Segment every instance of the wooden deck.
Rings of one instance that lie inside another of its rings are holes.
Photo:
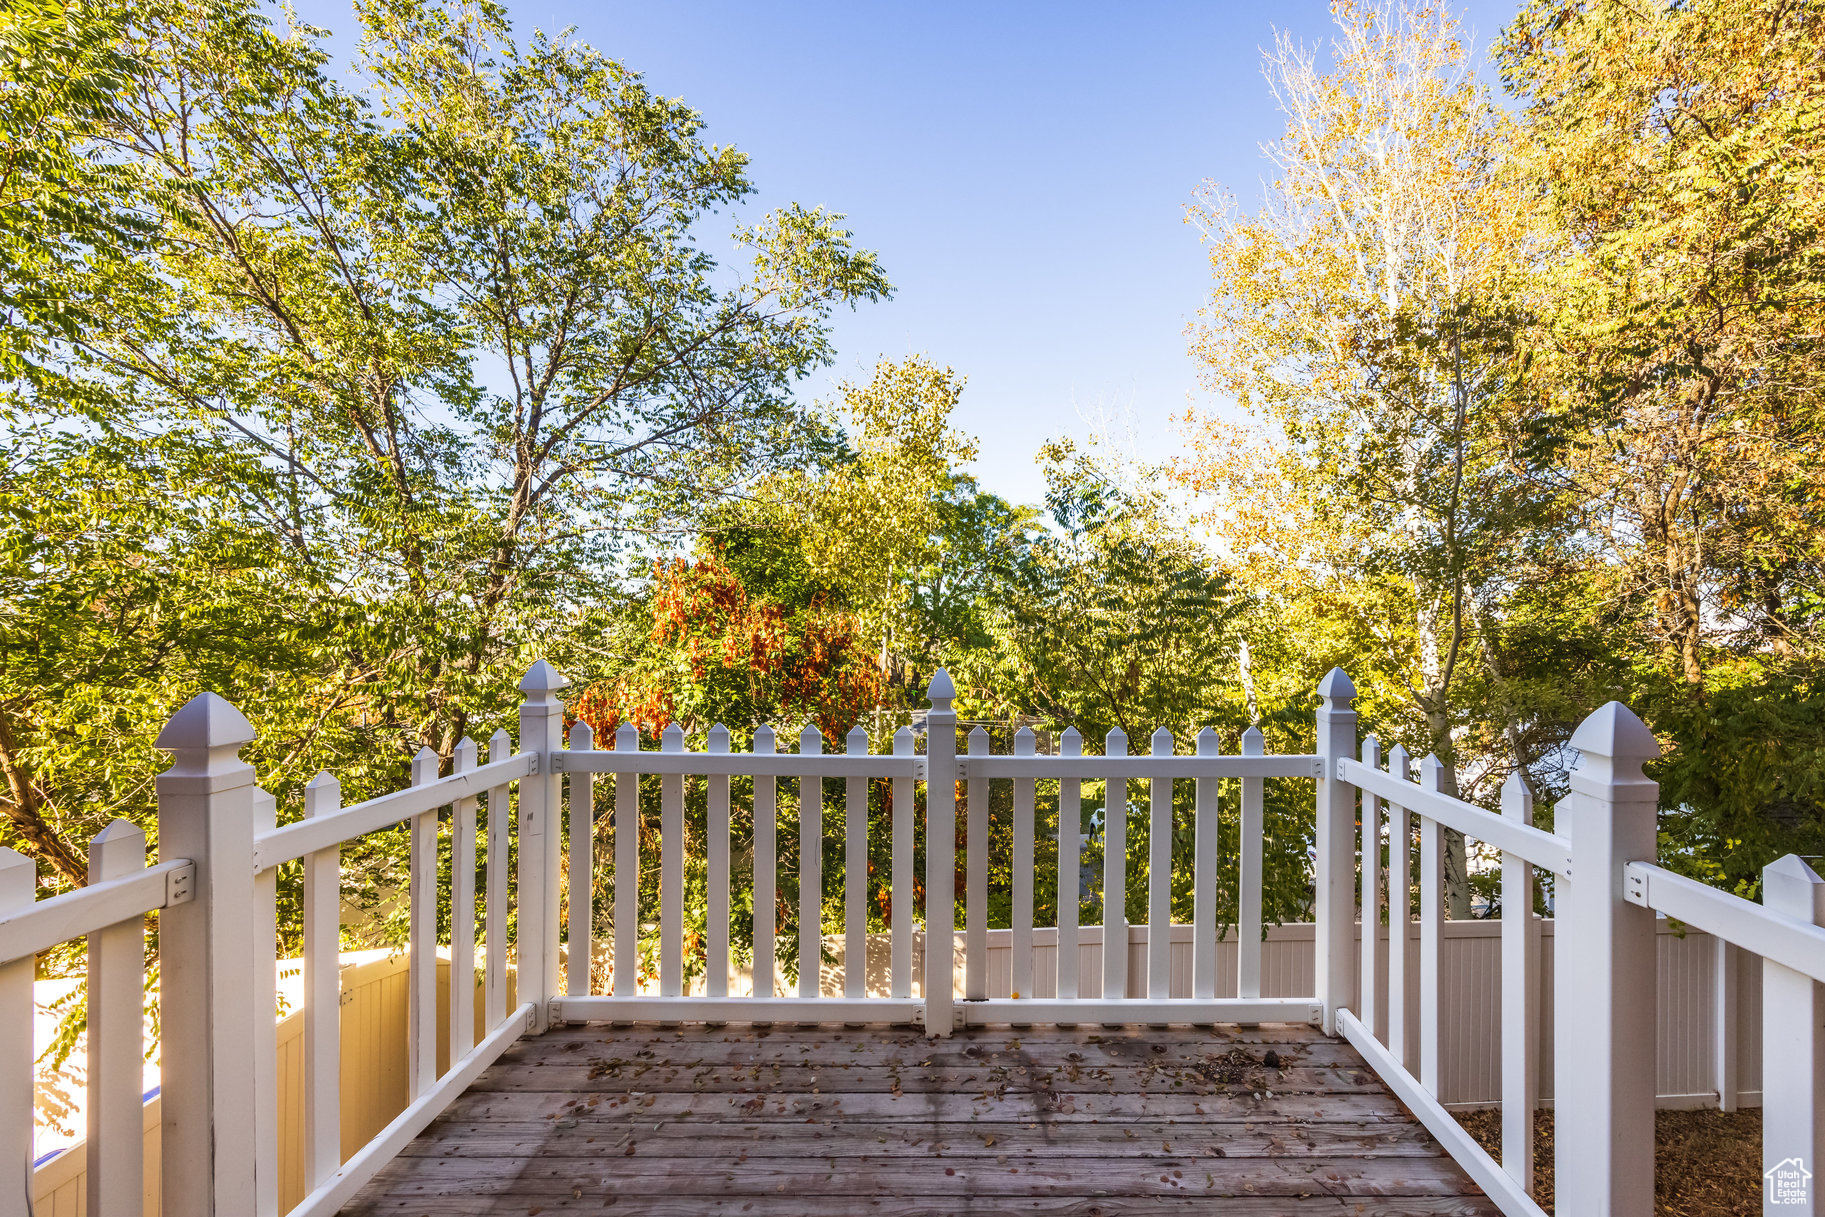
[[[343,1211],[350,1217],[467,1217],[579,1213],[642,1217],[1017,1213],[1048,1217],[1153,1214],[1494,1214],[1498,1212],[1347,1046],[1308,1027],[979,1029],[936,1042],[905,1028],[560,1028],[516,1045]]]

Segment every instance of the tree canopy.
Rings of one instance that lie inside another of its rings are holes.
[[[935,353],[886,359],[821,403],[805,381],[834,360],[833,315],[891,297],[884,267],[836,213],[788,202],[761,215],[747,157],[710,140],[709,119],[570,32],[524,34],[497,3],[361,0],[352,63],[333,72],[326,34],[259,0],[19,0],[0,20],[0,840],[40,859],[50,890],[85,882],[84,843],[117,815],[154,828],[157,725],[200,687],[227,695],[256,725],[250,758],[290,819],[312,774],[333,768],[351,801],[404,783],[412,754],[510,726],[518,673],[542,656],[573,678],[570,712],[598,734],[684,732],[870,728],[876,749],[913,719],[937,665],[956,676],[960,713],[1005,744],[1018,727],[1102,739],[1214,728],[1227,752],[1254,726],[1274,750],[1307,750],[1316,682],[1334,664],[1356,678],[1365,730],[1441,760],[1449,788],[1483,801],[1513,772],[1533,785],[1543,821],[1565,786],[1575,723],[1611,697],[1633,704],[1663,740],[1664,854],[1687,872],[1744,892],[1778,852],[1825,852],[1825,474],[1821,474],[1825,249],[1825,31],[1816,8],[1740,0],[1640,7],[1538,0],[1519,10],[1485,62],[1448,11],[1338,4],[1331,46],[1275,39],[1263,67],[1286,121],[1258,204],[1210,186],[1191,207],[1213,279],[1187,340],[1218,403],[1185,416],[1178,458],[1154,468],[1095,444],[1034,436],[1049,488],[1043,504],[1009,503],[975,478],[971,417],[997,407]],[[1310,790],[1269,788],[1269,920],[1307,912]],[[403,836],[378,832],[345,853],[345,880],[376,912],[349,941],[391,941]],[[1453,917],[1487,912],[1487,868],[1458,841],[1449,852]],[[1041,919],[1084,888],[1046,860],[1036,888]],[[1087,784],[1088,865],[1109,791]],[[877,858],[870,918],[901,899]],[[1179,808],[1173,851],[1190,848],[1188,809]],[[1147,825],[1126,838],[1141,877]]]

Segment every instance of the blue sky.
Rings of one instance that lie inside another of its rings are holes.
[[[1172,417],[1200,395],[1183,333],[1205,290],[1206,267],[1184,209],[1201,182],[1214,178],[1251,203],[1264,173],[1257,146],[1278,134],[1280,123],[1259,73],[1259,50],[1280,26],[1313,43],[1329,37],[1325,3],[854,3],[560,3],[506,0],[519,33],[576,26],[577,36],[644,74],[652,87],[701,111],[710,141],[737,146],[750,156],[758,210],[794,201],[844,212],[859,244],[878,251],[897,292],[893,300],[836,317],[837,365],[806,385],[811,396],[832,398],[837,379],[865,379],[876,358],[923,352],[970,378],[958,424],[982,443],[975,471],[986,487],[1017,501],[1038,502],[1044,487],[1033,453],[1048,437],[1085,434],[1100,418],[1154,459],[1174,449]],[[297,0],[299,16],[342,34],[353,22],[346,0]],[[1515,8],[1513,4],[1476,3],[1468,13],[1480,52]]]

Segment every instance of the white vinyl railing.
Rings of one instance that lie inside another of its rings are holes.
[[[303,860],[304,1081],[306,1198],[290,1211],[315,1217],[332,1215],[513,1041],[538,1024],[538,1002],[506,1010],[510,789],[519,784],[520,849],[534,853],[556,803],[538,777],[538,753],[514,753],[506,732],[496,733],[485,765],[467,738],[455,748],[453,774],[440,779],[436,755],[423,749],[413,763],[413,785],[396,793],[344,807],[333,775],[321,774],[306,787],[303,820],[276,828],[274,799],[253,785],[254,770],[237,753],[255,737],[244,716],[212,693],[201,695],[178,712],[157,740],[175,759],[159,780],[160,848],[192,859],[197,898],[160,916],[162,1213],[277,1216],[280,1210],[276,1059],[276,867]],[[339,1077],[340,848],[344,842],[402,822],[410,824],[408,995],[409,1103],[402,1113],[345,1161],[341,1152]],[[439,815],[451,810],[449,1069],[438,1074],[437,953]],[[478,924],[474,885],[479,801],[488,806],[483,1037],[477,1043],[474,999]],[[522,714],[522,738],[542,739],[554,732],[562,710],[549,691],[530,696]],[[92,1214],[138,1211],[137,1180],[131,1206],[91,1208]],[[522,918],[521,947],[536,934],[536,918]],[[91,1077],[113,1072],[90,1048]]]
[[[1092,756],[1073,730],[1048,754],[1026,730],[999,756],[979,728],[959,756],[951,679],[934,677],[924,755],[907,729],[880,755],[860,728],[835,752],[808,726],[788,753],[765,727],[742,754],[719,726],[694,753],[675,726],[648,752],[628,727],[604,750],[580,722],[565,747],[560,675],[540,661],[521,682],[520,749],[497,732],[484,763],[470,740],[456,746],[449,776],[422,750],[407,789],[346,807],[329,774],[307,786],[302,819],[282,827],[239,752],[254,732],[232,705],[204,693],[175,715],[157,741],[175,760],[159,781],[160,865],[146,868],[144,835],[120,821],[95,840],[90,887],[35,904],[31,863],[0,851],[0,1197],[29,1196],[33,1109],[30,1025],[33,957],[82,935],[90,946],[90,1212],[138,1213],[144,916],[160,911],[162,1057],[161,1204],[163,1214],[279,1217],[275,1010],[275,867],[303,861],[306,1196],[293,1214],[331,1215],[520,1036],[572,1021],[920,1022],[936,1037],[970,1024],[1312,1022],[1347,1038],[1508,1215],[1532,1214],[1532,1134],[1543,1018],[1553,1030],[1557,1212],[1646,1216],[1652,1209],[1656,910],[1764,958],[1764,1095],[1769,1163],[1806,1187],[1821,1158],[1825,885],[1796,857],[1770,866],[1759,906],[1656,867],[1656,787],[1640,770],[1660,752],[1650,732],[1618,702],[1593,713],[1570,741],[1582,757],[1552,834],[1532,827],[1530,799],[1517,777],[1504,789],[1501,815],[1443,793],[1438,763],[1357,740],[1353,685],[1336,669],[1320,685],[1313,754],[1267,756],[1254,730],[1227,756],[1207,729],[1184,756],[1164,729],[1136,756],[1118,731]],[[344,1161],[337,1115],[340,850],[347,840],[409,823],[409,1105]],[[1440,1102],[1444,832],[1449,828],[1502,851],[1502,1152],[1484,1153]],[[1315,781],[1312,990],[1296,996],[1262,996],[1263,782],[1272,777]],[[641,991],[639,882],[613,882],[611,991],[590,989],[599,881],[593,792],[597,774],[612,782],[616,825],[610,880],[641,873],[641,784],[659,781],[658,973]],[[1103,925],[1079,927],[1076,900],[1061,899],[1055,926],[1035,927],[1036,784],[1057,783],[1059,875],[1076,875],[1084,781],[1104,782]],[[751,778],[752,858],[754,995],[731,994],[732,777]],[[774,992],[781,780],[796,780],[801,959],[795,993]],[[887,854],[894,893],[886,990],[866,982],[870,782],[890,783]],[[705,781],[706,973],[701,993],[685,992],[685,793],[689,779]],[[1007,996],[989,996],[989,801],[997,782],[1012,792]],[[451,845],[449,1067],[437,1068],[438,851],[445,808]],[[1171,926],[1173,785],[1193,782],[1192,926]],[[1554,875],[1557,913],[1553,1010],[1540,1009],[1534,870]],[[1146,928],[1125,922],[1129,817],[1149,824]],[[916,962],[913,881],[918,785],[925,785],[924,960]],[[961,974],[952,942],[958,784],[967,790]],[[1237,891],[1234,984],[1218,974],[1217,890]],[[1231,870],[1219,842],[1219,779],[1236,780],[1240,833]],[[843,925],[825,925],[822,854],[842,849]],[[1417,985],[1377,931],[1385,894],[1391,941],[1407,941],[1418,890]],[[834,931],[843,948],[841,993],[824,994],[819,948]],[[841,841],[826,840],[825,780],[844,782]],[[1190,934],[1190,993],[1172,987],[1172,942]],[[1052,953],[1051,996],[1035,995],[1035,933]],[[1102,983],[1077,975],[1080,950],[1095,939]],[[506,1006],[510,909],[519,1005]],[[1130,782],[1148,781],[1145,808],[1127,804]],[[483,976],[481,1034],[473,1004],[478,966]]]
[[[779,753],[772,729],[759,727],[750,753],[731,753],[726,728],[711,729],[705,752],[686,751],[681,727],[665,730],[659,751],[640,751],[636,728],[622,726],[610,750],[597,750],[588,724],[572,727],[569,749],[553,754],[553,770],[570,775],[570,892],[567,921],[571,958],[590,959],[596,865],[591,817],[594,774],[612,775],[617,829],[613,858],[615,961],[636,960],[640,922],[637,878],[641,782],[654,776],[661,782],[659,956],[656,991],[641,993],[632,963],[615,967],[611,993],[591,994],[587,967],[568,968],[565,993],[551,1002],[552,1021],[704,1020],[922,1023],[937,1036],[975,1023],[1318,1021],[1317,999],[1260,997],[1262,780],[1271,777],[1317,778],[1324,762],[1318,755],[1262,756],[1260,732],[1249,731],[1237,756],[1223,756],[1208,728],[1196,740],[1197,756],[1174,755],[1173,735],[1156,731],[1148,755],[1129,755],[1126,735],[1111,731],[1102,756],[1084,755],[1077,731],[1064,732],[1057,755],[1038,754],[1030,729],[1016,734],[1012,755],[990,756],[987,731],[974,729],[964,756],[955,754],[954,688],[941,671],[932,683],[927,755],[918,755],[910,728],[894,735],[891,753],[873,754],[867,730],[854,728],[840,753],[826,753],[815,725],[802,729],[796,753]],[[1034,998],[1032,980],[1036,784],[1059,783],[1059,873],[1076,875],[1082,782],[1105,782],[1104,892],[1126,892],[1127,783],[1149,780],[1149,924],[1170,926],[1172,785],[1181,779],[1196,782],[1195,964],[1194,997],[1169,996],[1166,933],[1149,938],[1147,981],[1141,992],[1127,992],[1127,926],[1122,898],[1104,900],[1102,996],[1080,998],[1075,973],[1077,904],[1060,901],[1061,972],[1054,998]],[[890,995],[867,996],[865,966],[845,966],[841,995],[822,995],[815,948],[833,929],[823,919],[824,780],[844,781],[843,874],[845,960],[866,960],[870,781],[888,781],[892,790],[891,870],[898,893],[913,888],[915,785],[927,783],[927,891],[945,893],[926,907],[926,942],[944,942],[951,934],[956,782],[966,785],[963,1002],[953,1002],[955,956],[944,949],[927,952],[920,998],[913,998],[913,902],[894,901]],[[798,800],[797,931],[802,945],[796,995],[729,996],[730,777],[753,779],[753,908],[754,976],[773,976],[779,781],[796,778]],[[1240,883],[1243,948],[1237,998],[1216,998],[1215,974],[1218,795],[1218,778],[1240,778],[1243,830]],[[1015,997],[990,999],[987,992],[990,783],[1012,783],[1011,920]],[[707,781],[707,981],[702,995],[684,994],[684,783],[695,776]]]
[[[146,834],[126,820],[116,820],[95,837],[89,851],[89,885],[45,901],[35,901],[36,863],[9,849],[0,848],[0,1212],[30,1212],[33,1179],[34,1097],[33,983],[37,956],[70,940],[88,938],[87,1079],[86,1128],[88,1191],[92,1213],[126,1213],[138,1210],[143,1184],[142,1074],[145,915],[162,909],[174,917],[178,907],[192,902],[197,869],[192,861],[179,858],[146,868]]]

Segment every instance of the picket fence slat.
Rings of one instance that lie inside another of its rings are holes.
[[[966,891],[965,998],[971,1002],[986,999],[988,991],[987,951],[988,833],[988,780],[972,773],[967,783],[966,802]],[[972,759],[988,755],[990,741],[985,729],[978,725],[968,735],[968,754]]]
[[[1406,804],[1390,800],[1388,806],[1389,828],[1389,934],[1387,1043],[1391,1056],[1407,1069],[1412,1068],[1413,1058],[1408,1033],[1407,982],[1412,912],[1413,829],[1411,812]],[[1410,766],[1409,756],[1404,746],[1397,744],[1388,753],[1386,772],[1404,785],[1409,784]]]
[[[1385,1026],[1379,1018],[1377,991],[1381,970],[1378,950],[1380,939],[1377,929],[1380,919],[1381,889],[1380,800],[1371,792],[1363,790],[1360,810],[1361,826],[1360,857],[1361,921],[1360,1021],[1371,1034],[1385,1034]],[[1380,744],[1377,736],[1369,735],[1361,743],[1361,763],[1372,769],[1380,769]]]
[[[1421,899],[1419,1004],[1420,1022],[1419,1030],[1420,1080],[1427,1093],[1435,1098],[1440,1094],[1441,1071],[1440,1030],[1440,962],[1443,926],[1443,827],[1437,819],[1421,815],[1420,879]],[[1420,762],[1420,785],[1424,790],[1439,792],[1443,769],[1435,755],[1429,755]]]
[[[823,806],[822,777],[815,771],[799,776],[800,840],[799,863],[799,888],[798,991],[800,999],[819,997],[821,975]],[[800,756],[818,756],[822,750],[822,737],[815,725],[807,725],[800,734]]]
[[[484,1025],[491,1034],[506,1017],[506,949],[508,918],[508,839],[512,818],[510,788],[504,783],[487,791],[486,925]],[[508,757],[512,751],[512,741],[505,729],[498,729],[490,739],[488,757],[490,764]]]
[[[1220,813],[1218,779],[1197,778],[1194,785],[1193,998],[1207,1000],[1215,998],[1217,985],[1216,968],[1216,889],[1219,881]],[[1220,755],[1220,742],[1214,729],[1205,726],[1196,735],[1196,751],[1201,758]]]
[[[340,848],[335,846],[305,855],[303,895],[303,1032],[305,1135],[304,1168],[307,1190],[320,1186],[341,1167],[340,1096]],[[334,815],[341,805],[340,781],[328,772],[321,772],[305,787],[303,815],[307,819]]]
[[[756,775],[754,779],[753,810],[753,871],[752,930],[754,958],[755,992],[756,997],[773,997],[776,962],[775,931],[777,912],[777,777]],[[776,748],[775,734],[771,726],[763,725],[756,729],[753,742],[754,755],[764,757],[773,754]],[[618,987],[615,995],[623,996]]]
[[[1261,961],[1263,881],[1264,783],[1260,777],[1244,777],[1241,781],[1241,800],[1239,824],[1238,905],[1238,997],[1246,999],[1261,997]],[[1265,740],[1258,727],[1252,726],[1243,733],[1239,753],[1246,758],[1263,755]]]
[[[892,782],[892,889],[890,894],[892,925],[891,993],[894,998],[910,998],[913,978],[913,940],[915,831],[914,780],[909,777],[893,777]],[[910,727],[902,727],[894,734],[893,751],[896,757],[912,757],[915,750],[915,737]]]
[[[253,1041],[253,1086],[257,1104],[254,1130],[255,1217],[278,1217],[278,1175],[279,1169],[277,1083],[277,941],[276,868],[259,871],[253,884],[253,990],[255,1021]],[[253,827],[256,834],[276,828],[276,799],[271,793],[257,787],[252,791]],[[136,1117],[121,1119],[122,1135],[133,1136],[124,1130],[139,1124]],[[134,1097],[127,1105],[137,1109],[138,1077],[129,1081]],[[91,1213],[117,1212],[91,1207]],[[119,1067],[110,1061],[105,1066]]]
[[[1147,996],[1156,1001],[1170,998],[1170,943],[1168,929],[1171,921],[1172,847],[1174,834],[1173,781],[1170,777],[1153,777],[1149,782],[1149,854],[1148,869],[1149,919]],[[1161,726],[1151,736],[1151,756],[1158,758],[1172,757],[1175,742],[1170,731]]]
[[[707,860],[706,993],[713,998],[727,995],[731,962],[730,947],[730,847],[730,776],[715,775],[707,778]],[[708,734],[707,747],[711,754],[724,755],[730,752],[730,733],[724,725],[716,723]]]
[[[143,917],[103,927],[88,935],[87,1072],[87,1166],[88,1212],[98,1215],[134,1212],[143,1195],[143,1120],[141,1106],[145,924]],[[124,877],[144,870],[147,850],[145,832],[124,819],[116,819],[98,834],[90,846],[88,879],[91,883]]]
[[[569,823],[569,875],[567,914],[568,948],[565,992],[571,996],[589,995],[591,962],[593,958],[593,915],[594,857],[593,773],[570,773],[566,792]],[[581,719],[571,727],[569,745],[572,749],[593,750],[593,728]],[[453,1033],[460,1024],[455,1013],[457,987],[453,970],[451,1012]],[[456,815],[455,839],[461,844],[460,809]],[[453,920],[452,964],[455,968],[455,930],[459,922]],[[461,1057],[452,1041],[452,1060]]]
[[[1081,840],[1081,778],[1064,777],[1059,780],[1058,884],[1058,944],[1056,970],[1056,993],[1060,999],[1070,1000],[1078,997],[1078,946]],[[1060,742],[1060,755],[1066,757],[1080,757],[1082,749],[1081,735],[1073,726],[1065,731]]]
[[[1537,1103],[1539,1038],[1537,981],[1539,941],[1533,916],[1532,867],[1525,859],[1511,853],[1503,853],[1501,877],[1501,1048],[1502,1114],[1501,1167],[1522,1189],[1531,1193],[1533,1182],[1533,1113]],[[1502,788],[1503,815],[1525,825],[1532,823],[1532,796],[1519,772],[1511,774]]]
[[[437,1079],[437,1028],[436,1024],[438,823],[437,808],[433,807],[410,819],[408,1008],[409,1012],[409,1094],[414,1100],[428,1091]],[[417,787],[437,781],[439,758],[428,746],[422,747],[412,762],[412,782]]]
[[[845,925],[844,995],[852,999],[866,995],[867,885],[868,836],[868,778],[855,776],[846,779],[844,812],[845,842],[844,904]],[[847,755],[866,756],[870,748],[869,736],[864,728],[857,726],[848,733],[845,744]]]
[[[614,942],[613,994],[618,997],[631,997],[639,993],[639,886],[641,814],[639,804],[640,775],[636,772],[617,771],[615,775],[615,796]],[[639,730],[633,724],[622,724],[616,732],[615,752],[624,756],[639,751]]]
[[[1104,848],[1103,918],[1103,999],[1126,997],[1128,936],[1125,904],[1126,880],[1126,829],[1127,807],[1125,778],[1109,778],[1105,788],[1103,824]],[[1127,757],[1128,737],[1117,727],[1106,734],[1104,755]]]
[[[1033,939],[1035,856],[1035,778],[1025,777],[1013,779],[1013,814],[1011,928],[1011,990],[1015,997],[1029,998],[1033,997]],[[1023,726],[1014,737],[1014,753],[1018,756],[1034,756],[1036,741],[1031,729]]]
[[[683,994],[684,826],[684,774],[661,775],[660,992],[662,996],[679,996]],[[683,728],[674,722],[662,732],[661,748],[664,753],[677,754],[684,752]]]
[[[477,814],[478,800],[474,795],[452,801],[451,892],[451,932],[448,1026],[450,1061],[460,1060],[473,1046],[475,1038],[474,1000],[475,980],[475,895]],[[478,768],[478,748],[473,740],[464,735],[453,752],[453,772],[464,775]],[[584,797],[585,819],[589,803],[587,790]],[[589,730],[587,724],[578,724],[585,733]]]

